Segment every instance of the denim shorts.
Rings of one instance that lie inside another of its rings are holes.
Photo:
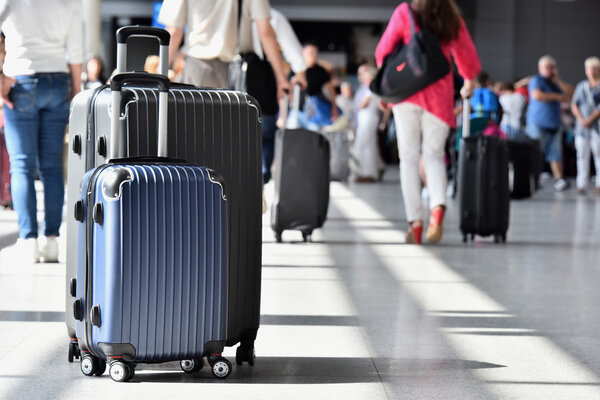
[[[544,152],[546,161],[551,162],[558,161],[562,161],[562,133],[559,128],[554,130],[540,127],[536,125],[530,124],[527,127],[527,135],[531,138],[540,140],[543,152]]]

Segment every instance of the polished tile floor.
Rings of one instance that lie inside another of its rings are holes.
[[[329,218],[324,228],[314,234],[313,243],[304,244],[298,232],[284,232],[284,244],[275,244],[266,214],[264,220],[262,323],[256,345],[257,365],[238,367],[226,381],[216,381],[206,368],[193,376],[183,375],[176,364],[139,365],[133,382],[118,385],[107,376],[92,379],[81,375],[78,363],[66,362],[67,339],[64,324],[64,264],[27,264],[9,247],[16,237],[15,214],[1,210],[0,216],[0,307],[0,399],[180,399],[185,398],[262,399],[600,399],[600,196],[578,197],[573,190],[555,194],[549,182],[533,199],[512,202],[508,244],[495,244],[488,238],[464,245],[458,229],[456,204],[450,202],[445,236],[441,245],[420,247],[403,244],[405,225],[397,171],[390,169],[383,184],[333,184]],[[231,349],[226,354],[233,360]]]

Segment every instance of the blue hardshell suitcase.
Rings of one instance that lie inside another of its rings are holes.
[[[159,362],[181,360],[182,369],[188,373],[197,370],[207,356],[216,377],[225,378],[231,372],[231,364],[221,356],[227,336],[228,241],[227,234],[227,198],[223,179],[209,168],[159,161],[135,161],[117,158],[119,140],[113,140],[115,147],[111,149],[111,162],[91,170],[83,177],[81,198],[75,208],[75,217],[79,222],[79,236],[77,275],[71,289],[75,299],[73,311],[76,322],[76,332],[82,353],[81,370],[86,375],[102,374],[109,361],[111,377],[118,382],[132,379],[136,362]],[[160,75],[136,74],[121,74],[113,78],[112,89],[117,97],[113,99],[114,120],[113,132],[119,130],[120,108],[120,88],[125,82],[154,80],[161,83],[161,95],[168,90],[168,80]],[[159,124],[159,154],[164,155],[165,148],[166,124]],[[159,119],[166,120],[166,101],[159,101]]]

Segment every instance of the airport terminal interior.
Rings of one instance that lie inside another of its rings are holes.
[[[255,365],[235,365],[236,347],[226,347],[223,355],[233,363],[232,374],[222,380],[215,377],[207,366],[192,374],[183,373],[178,362],[139,365],[131,382],[114,382],[107,372],[96,378],[82,375],[79,360],[67,361],[69,339],[65,325],[66,226],[61,227],[59,263],[32,263],[13,249],[19,233],[15,211],[0,208],[0,400],[87,399],[347,399],[359,400],[408,399],[600,399],[600,191],[577,192],[571,143],[571,164],[565,168],[569,189],[557,191],[548,168],[540,176],[538,189],[528,198],[511,200],[506,243],[496,243],[493,237],[476,236],[465,243],[459,227],[459,201],[448,193],[443,239],[437,244],[406,244],[407,221],[397,161],[391,157],[380,180],[368,184],[351,180],[331,182],[327,220],[306,243],[299,231],[285,231],[279,244],[271,228],[271,205],[276,194],[273,180],[264,186],[266,212],[262,214],[262,285],[259,329],[255,345]],[[573,85],[584,78],[584,60],[599,51],[594,39],[600,34],[597,19],[600,3],[595,0],[457,0],[474,40],[484,68],[494,80],[511,80],[535,73],[538,57],[550,53],[557,59],[562,77]],[[380,35],[399,1],[321,0],[271,0],[271,4],[287,16],[303,40],[309,38],[311,28],[325,36],[328,25],[344,31],[353,40],[334,34],[317,38],[321,52],[345,79],[356,85],[356,66],[366,56],[372,57]],[[100,51],[109,66],[114,58],[114,30],[120,25],[152,20],[152,1],[83,1],[98,6]],[[38,217],[43,218],[42,184],[37,181]]]

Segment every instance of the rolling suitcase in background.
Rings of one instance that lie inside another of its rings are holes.
[[[226,378],[231,371],[231,363],[221,356],[226,338],[227,301],[227,207],[224,181],[209,168],[173,163],[167,159],[167,100],[169,79],[160,75],[127,73],[114,76],[111,83],[113,124],[111,130],[110,162],[89,171],[82,181],[82,195],[76,206],[75,216],[79,223],[78,231],[79,243],[77,274],[71,293],[75,299],[73,308],[77,336],[82,353],[81,370],[86,376],[101,375],[109,361],[111,378],[116,381],[128,381],[134,376],[135,363],[181,360],[181,368],[186,372],[197,371],[202,364],[202,357],[207,356],[215,377]],[[141,161],[135,158],[117,158],[124,153],[116,138],[123,135],[120,128],[121,102],[120,90],[125,82],[155,80],[161,87],[158,133],[159,141],[158,157]]]
[[[486,236],[494,235],[494,242],[505,241],[509,223],[509,210],[510,198],[508,182],[508,153],[506,141],[495,137],[479,135],[475,137],[469,137],[469,127],[468,104],[465,104],[463,115],[463,138],[460,145],[458,173],[459,184],[458,184],[460,228],[463,235],[463,241],[466,242],[469,234],[473,240],[475,235]]]
[[[531,197],[536,192],[536,181],[534,164],[539,159],[535,156],[534,152],[539,149],[539,145],[529,140],[507,140],[509,155],[509,185],[511,198],[516,199],[523,199]]]
[[[236,352],[236,363],[254,363],[254,344],[259,326],[260,312],[262,228],[262,143],[260,124],[260,110],[255,99],[243,93],[227,90],[206,90],[187,85],[172,84],[168,94],[169,130],[168,155],[192,165],[203,165],[216,171],[227,182],[229,221],[229,236],[236,239],[229,241],[228,331],[226,346],[232,346],[241,343]],[[109,109],[111,90],[106,85],[95,90],[82,92],[75,97],[71,106],[67,206],[67,286],[76,273],[77,243],[77,222],[73,217],[73,209],[80,196],[80,185],[85,172],[108,161],[107,150],[110,146],[110,121]],[[157,122],[156,109],[159,91],[153,86],[132,84],[123,88],[125,119],[121,121],[127,134],[122,145],[129,157],[156,156],[157,140],[154,130]],[[117,72],[125,72],[128,37],[137,35],[158,37],[160,44],[161,74],[166,75],[167,68],[169,35],[162,29],[146,27],[123,27],[117,33]],[[69,361],[79,354],[72,314],[67,313],[66,321],[71,343],[69,347]],[[73,300],[67,292],[67,309],[71,309]]]
[[[347,181],[351,173],[350,166],[350,153],[351,143],[348,131],[335,131],[333,132],[324,132],[323,134],[329,142],[330,146],[330,179],[333,181]]]
[[[302,129],[289,129],[285,128],[277,131],[275,146],[275,192],[271,214],[271,223],[277,242],[282,242],[282,231],[287,230],[301,230],[304,242],[309,239],[314,229],[319,228],[323,225],[326,219],[329,200],[330,168],[330,149],[328,140],[320,133]],[[299,89],[296,85],[294,89],[294,110],[299,111]],[[283,112],[287,113],[287,100]]]

